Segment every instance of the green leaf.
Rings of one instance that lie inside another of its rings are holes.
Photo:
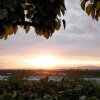
[[[5,18],[7,15],[8,14],[7,9],[0,9],[0,18],[1,20]]]
[[[60,19],[57,23],[56,28],[56,30],[59,30],[61,26],[61,24]]]
[[[97,10],[100,9],[100,1],[98,1],[96,5],[96,8]]]
[[[95,14],[95,10],[93,8],[91,11],[91,15],[94,20]]]
[[[14,32],[14,28],[11,26],[6,29],[6,34],[12,35]]]
[[[47,39],[48,39],[50,35],[50,33],[48,32],[46,32],[42,35]]]
[[[28,33],[30,29],[30,25],[26,25],[28,26],[24,26],[24,28],[26,32],[27,33]]]
[[[81,3],[81,7],[84,11],[85,9],[85,1],[83,0]]]
[[[12,96],[12,98],[15,98],[17,96],[17,92],[15,91],[13,91]]]
[[[15,26],[14,29],[14,33],[15,35],[18,29],[18,26]]]
[[[64,30],[66,27],[66,22],[63,18],[62,23],[63,21]]]
[[[65,9],[62,5],[61,7],[61,11],[64,16],[65,14]]]
[[[91,4],[90,4],[86,7],[86,11],[89,16],[91,12]]]
[[[42,34],[43,36],[43,30],[39,29],[40,28],[35,28],[35,30],[36,34],[41,36]]]
[[[4,37],[4,35],[2,35],[1,37],[0,35],[0,39],[3,39]]]
[[[10,11],[14,12],[16,4],[17,4],[17,0],[5,0],[7,1],[4,0],[3,2],[3,6],[9,8]]]
[[[5,35],[5,41],[8,37],[8,35]]]

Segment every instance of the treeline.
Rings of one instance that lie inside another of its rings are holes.
[[[54,70],[43,70],[39,69],[41,70],[0,70],[0,75],[13,75],[17,73],[22,73],[27,76],[37,76],[35,75],[42,76],[40,75],[49,76],[61,76],[76,77],[100,77],[100,70],[88,70],[76,69],[78,70],[72,69],[68,70],[64,69]]]

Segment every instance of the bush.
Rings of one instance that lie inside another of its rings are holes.
[[[38,81],[31,81],[23,80],[24,75],[21,74],[17,75],[19,74],[8,77],[10,78],[6,81],[0,81],[0,100],[100,100],[100,84],[92,81],[86,81],[82,79],[74,78],[69,78],[69,79],[65,77],[60,81],[56,81],[48,80],[48,77],[43,78]]]

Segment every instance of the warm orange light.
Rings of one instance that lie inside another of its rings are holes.
[[[55,57],[48,55],[41,55],[43,56],[39,56],[33,59],[29,59],[25,61],[27,62],[24,62],[38,69],[53,69],[60,65],[63,65],[64,63],[64,62]]]
[[[45,55],[40,54],[39,55],[29,56],[20,56],[22,57],[16,56],[7,56],[7,59],[5,55],[5,57],[2,57],[0,64],[1,68],[0,66],[0,69],[53,69],[68,68],[76,67],[80,66],[81,69],[81,66],[85,66],[89,65],[96,66],[100,69],[100,58],[96,58],[82,57],[84,58],[80,57],[66,57],[48,54],[43,54]]]

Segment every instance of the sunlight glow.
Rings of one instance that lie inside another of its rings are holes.
[[[42,55],[44,56],[39,56],[33,59],[29,59],[25,61],[27,62],[24,62],[34,67],[35,65],[35,68],[40,69],[52,69],[57,67],[57,66],[65,64],[64,62],[55,57],[48,55]]]
[[[12,57],[14,56],[8,56],[8,58],[5,57],[1,59],[0,65],[1,65],[0,69],[8,69],[6,68],[11,69],[59,69],[68,68],[66,69],[75,68],[73,67],[77,68],[79,66],[83,68],[83,66],[86,68],[85,66],[98,66],[96,67],[100,68],[100,59],[94,58],[90,57],[92,58],[87,57],[83,58],[79,57],[65,57],[52,54],[37,54],[39,55],[24,56],[22,57],[16,56]],[[7,66],[9,67],[6,67]]]

